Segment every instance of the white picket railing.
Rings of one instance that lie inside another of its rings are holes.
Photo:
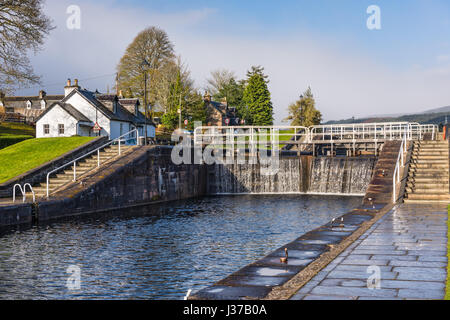
[[[76,181],[77,175],[76,167],[76,163],[85,158],[97,152],[97,167],[100,167],[101,163],[100,162],[100,151],[106,147],[115,143],[119,144],[118,145],[118,155],[121,155],[121,144],[128,141],[132,140],[136,140],[137,144],[139,140],[139,134],[138,129],[134,129],[117,138],[112,140],[105,144],[87,153],[82,156],[75,159],[47,173],[46,180],[46,193],[47,199],[49,196],[49,183],[50,175],[61,170],[62,169],[71,165],[73,165],[73,181]],[[133,133],[137,133],[135,138]]]

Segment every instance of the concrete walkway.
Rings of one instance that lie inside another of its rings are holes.
[[[389,299],[443,299],[445,292],[445,284],[447,272],[447,205],[403,204],[395,207],[374,225],[363,235],[320,272],[290,299],[295,300],[322,300]],[[379,288],[373,288],[376,283],[374,279],[375,271],[380,271]],[[368,283],[372,288],[368,289]]]

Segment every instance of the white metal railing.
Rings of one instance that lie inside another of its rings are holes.
[[[28,186],[30,190],[32,193],[33,198],[33,202],[35,202],[35,193],[30,183],[25,183],[23,186],[23,187],[19,184],[15,184],[13,188],[13,201],[15,204],[16,192],[16,188],[18,187],[23,197],[22,202],[25,202],[26,198],[26,187]]]
[[[405,131],[404,134],[400,147],[399,153],[397,159],[396,164],[393,175],[393,203],[395,203],[397,199],[396,190],[396,185],[401,182],[400,181],[400,168],[405,166],[405,158],[407,150],[407,143],[408,131]]]
[[[391,140],[398,139],[408,126],[408,122],[393,122],[391,123],[371,123],[349,124],[325,125],[318,125],[310,127],[310,137],[311,141],[325,140],[329,141],[338,140],[348,140],[352,141],[361,140],[376,140],[380,139],[387,140]]]
[[[97,152],[97,167],[100,167],[101,163],[100,158],[100,151],[106,147],[115,143],[119,144],[118,145],[118,155],[121,155],[121,144],[128,141],[132,140],[133,142],[135,139],[137,144],[139,140],[139,133],[137,128],[126,133],[91,151],[53,170],[47,173],[46,180],[46,193],[47,199],[49,196],[49,183],[50,175],[61,170],[62,169],[71,165],[73,165],[73,181],[76,181],[77,175],[76,167],[76,163],[85,158]],[[134,133],[136,133],[136,137],[134,137]]]
[[[200,126],[194,129],[194,143],[199,144],[203,143],[210,144],[226,144],[228,143],[241,145],[246,144],[259,144],[275,142],[286,142],[291,140],[298,141],[302,140],[309,141],[309,130],[307,127],[299,126],[230,126],[222,127]]]
[[[202,126],[195,128],[194,133],[194,144],[244,144],[252,145],[261,143],[260,138],[264,138],[263,142],[267,141],[267,137],[277,138],[278,141],[288,140],[301,141],[305,143],[333,143],[336,141],[342,141],[355,142],[363,140],[370,140],[376,143],[380,140],[399,140],[403,139],[406,132],[406,140],[419,140],[423,139],[425,133],[431,133],[432,140],[436,140],[438,129],[437,125],[421,125],[417,123],[399,122],[385,122],[381,123],[338,124],[334,125],[318,125],[309,127],[295,126],[226,126],[222,127]],[[289,134],[292,135],[287,139],[283,139]]]

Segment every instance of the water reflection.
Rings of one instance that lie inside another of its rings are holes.
[[[157,206],[71,219],[65,221],[23,229],[11,229],[0,235],[0,299],[11,299],[182,299],[188,289],[199,290],[217,281],[308,231],[361,204],[361,197],[309,196],[302,195],[282,196],[261,196],[211,197],[174,202],[169,205]],[[69,275],[65,272],[69,265],[81,266],[81,290],[69,291],[65,285]]]

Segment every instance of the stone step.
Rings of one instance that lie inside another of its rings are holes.
[[[447,189],[431,188],[419,188],[415,187],[413,188],[407,187],[405,189],[408,194],[423,194],[442,195],[448,195],[449,191],[448,192],[448,187]]]
[[[433,148],[423,147],[419,147],[417,148],[413,148],[412,152],[426,152],[424,153],[431,152],[429,153],[436,152],[440,152],[444,153],[449,151],[448,148],[449,147],[441,148]]]
[[[441,170],[435,171],[437,170],[431,171],[422,170],[418,171],[414,171],[414,169],[410,169],[408,172],[408,176],[412,178],[419,178],[423,176],[426,176],[439,177],[443,179],[447,179],[448,181],[449,175],[448,170]]]
[[[437,188],[443,190],[448,190],[449,188],[449,184],[447,179],[446,183],[445,181],[438,181],[435,183],[427,183],[412,181],[408,180],[407,184],[406,182],[406,187],[410,188],[427,189],[432,189]]]
[[[422,144],[426,145],[441,144],[448,144],[448,141],[444,140],[418,140],[420,141],[415,141],[414,144]]]
[[[410,200],[443,200],[450,201],[450,196],[447,192],[447,194],[421,194],[416,193],[412,194],[407,194],[407,199]]]
[[[413,158],[426,159],[447,159],[448,161],[448,154],[446,155],[442,155],[438,154],[436,155],[432,154],[428,154],[420,153],[421,154],[413,155]]]
[[[431,199],[425,200],[409,199],[405,198],[404,201],[405,203],[416,204],[414,203],[421,204],[448,204],[450,200],[429,200]]]
[[[434,157],[438,156],[440,157],[447,158],[448,160],[449,155],[448,153],[442,152],[426,152],[422,151],[420,152],[414,152],[412,153],[412,157],[423,157],[425,156],[430,157],[428,156]]]
[[[446,164],[448,165],[449,160],[447,159],[415,159],[411,159],[411,163],[424,164],[435,164],[433,163],[440,164]]]
[[[429,178],[424,177],[426,178],[421,177],[417,178],[412,177],[408,177],[408,181],[406,182],[416,183],[431,184],[435,183],[444,184],[448,182],[448,177],[447,179],[441,178],[443,179]]]
[[[408,180],[410,181],[414,180],[415,181],[422,179],[429,179],[433,180],[429,183],[448,181],[449,177],[448,174],[422,174],[418,173],[416,174],[409,174],[408,176]]]
[[[439,149],[444,149],[449,147],[448,144],[423,144],[419,145],[414,145],[414,149],[419,148],[434,149],[432,148]]]
[[[442,163],[434,164],[420,163],[422,164],[414,163],[413,163],[409,165],[411,166],[409,167],[414,168],[422,169],[433,168],[447,168],[450,166],[447,164]]]

